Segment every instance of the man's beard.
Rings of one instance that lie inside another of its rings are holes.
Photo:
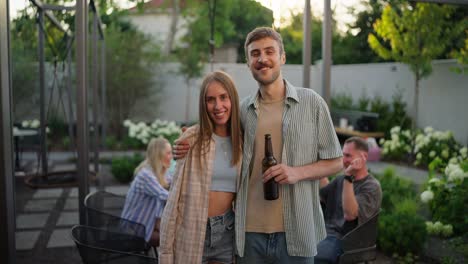
[[[280,74],[280,73],[278,70],[277,72],[273,72],[271,78],[265,79],[261,77],[261,75],[255,72],[252,72],[254,78],[259,84],[264,86],[269,85],[275,82],[278,78]]]

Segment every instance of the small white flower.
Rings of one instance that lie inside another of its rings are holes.
[[[430,151],[429,156],[430,157],[432,158],[435,157],[436,153],[435,151]]]
[[[125,119],[127,120],[124,120],[123,124],[125,127],[129,127],[133,124],[132,123],[129,119]]]
[[[392,134],[396,134],[400,132],[401,130],[400,126],[396,126],[392,128],[390,132]]]
[[[467,158],[468,154],[468,148],[466,147],[462,147],[464,148],[461,148],[459,152],[460,154],[463,158]]]
[[[422,153],[418,153],[416,156],[417,161],[418,160],[421,160],[422,158]]]
[[[441,156],[445,159],[447,159],[449,156],[449,151],[446,149],[444,149],[441,154]]]
[[[379,144],[382,145],[384,144],[385,140],[386,139],[382,138],[379,140]]]
[[[434,194],[431,190],[427,190],[422,193],[421,193],[420,197],[422,202],[425,203],[427,203],[434,198]]]
[[[453,226],[449,224],[442,226],[441,234],[446,237],[448,237],[452,235],[453,233]]]
[[[457,164],[458,162],[458,161],[457,157],[452,157],[449,161],[448,163],[451,164]]]
[[[38,128],[40,125],[40,121],[36,119],[35,119],[31,121],[30,126],[32,128]]]
[[[424,131],[426,134],[429,134],[433,132],[435,130],[431,127],[429,126],[425,128]]]

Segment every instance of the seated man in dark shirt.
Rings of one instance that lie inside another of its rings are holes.
[[[343,252],[340,239],[348,232],[358,225],[364,222],[380,210],[382,195],[380,184],[373,176],[369,175],[366,163],[368,155],[368,145],[366,141],[358,137],[351,137],[345,141],[343,149],[343,163],[345,170],[343,176],[339,176],[330,183],[327,178],[323,178],[320,183],[320,197],[326,208],[324,214],[327,233],[327,237],[318,244],[317,248],[318,252],[315,258],[315,263],[335,263],[339,257]]]

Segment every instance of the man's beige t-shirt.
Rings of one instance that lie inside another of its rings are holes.
[[[271,134],[273,151],[274,156],[278,163],[281,163],[282,143],[282,119],[284,104],[284,99],[272,102],[265,102],[260,99],[258,110],[258,119],[255,137],[254,158],[253,156],[254,163],[250,174],[247,201],[246,231],[250,232],[267,233],[284,232],[283,213],[281,193],[280,192],[279,199],[271,201],[264,199],[262,175],[262,161],[264,157],[264,152],[265,134]]]

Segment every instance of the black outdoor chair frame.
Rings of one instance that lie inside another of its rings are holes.
[[[376,244],[377,240],[378,218],[380,213],[380,209],[378,212],[371,217],[365,222],[359,225],[346,234],[345,236],[341,238],[344,253],[339,257],[339,264],[350,263],[366,262],[376,260],[377,250]]]
[[[72,227],[71,232],[71,236],[77,247],[80,255],[85,264],[102,264],[100,263],[119,264],[129,263],[154,264],[159,262],[156,258],[145,255],[147,252],[140,252],[139,250],[143,241],[139,238],[126,234],[111,232],[106,230],[88,226],[77,225]]]
[[[107,231],[125,234],[141,238],[144,242],[146,228],[142,224],[120,217],[125,203],[125,197],[104,191],[97,191],[86,195],[84,203],[87,214],[88,225],[94,227],[103,229]],[[152,247],[146,242],[142,250],[147,251]],[[112,201],[112,203],[106,204],[106,201]]]

